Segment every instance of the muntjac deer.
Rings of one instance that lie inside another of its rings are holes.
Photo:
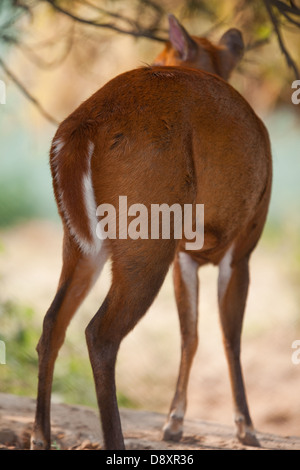
[[[190,36],[174,17],[170,16],[169,41],[153,65],[124,73],[113,79],[81,105],[59,126],[51,146],[50,161],[55,195],[64,230],[62,271],[55,297],[44,319],[43,332],[37,348],[39,356],[39,375],[36,418],[31,442],[33,449],[48,449],[50,445],[50,402],[54,364],[70,320],[96,280],[106,260],[110,257],[112,264],[112,283],[104,302],[87,327],[86,337],[95,383],[106,449],[124,449],[124,444],[115,388],[115,362],[121,341],[143,316],[159,291],[171,264],[174,263],[174,283],[182,336],[182,355],[176,391],[163,432],[165,439],[179,440],[182,434],[189,372],[197,346],[198,268],[210,262],[219,267],[218,302],[226,356],[228,361],[238,439],[246,445],[258,445],[248,409],[240,362],[240,339],[249,281],[249,258],[261,235],[267,214],[271,189],[272,169],[270,145],[267,130],[244,98],[225,81],[243,54],[243,40],[239,31],[231,28],[215,46],[206,39]],[[128,204],[142,204],[148,209],[152,204],[205,205],[204,244],[200,250],[187,250],[185,237],[176,240],[172,231],[169,239],[145,237],[102,237],[97,234],[98,220],[96,215],[97,207],[108,204],[114,207],[117,226],[122,215],[118,202],[121,195],[127,197]]]

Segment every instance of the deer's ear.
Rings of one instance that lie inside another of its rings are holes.
[[[242,57],[244,52],[244,43],[243,38],[241,32],[237,29],[233,28],[228,30],[228,31],[224,33],[219,42],[219,44],[226,47],[228,51],[231,55],[236,64]]]
[[[173,47],[179,54],[182,60],[187,60],[193,58],[197,51],[197,45],[196,43],[174,16],[170,14],[168,17],[169,23],[169,38],[171,43]]]

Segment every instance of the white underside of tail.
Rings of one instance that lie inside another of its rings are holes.
[[[92,249],[96,254],[100,251],[102,244],[102,240],[99,239],[96,232],[97,226],[97,219],[96,214],[97,208],[95,200],[95,196],[93,187],[92,183],[91,166],[91,159],[94,152],[94,146],[93,142],[89,141],[88,144],[88,168],[87,172],[83,177],[83,195],[85,204],[86,212],[89,222],[89,228],[91,236],[93,241],[92,245]]]
[[[73,221],[70,216],[68,210],[67,205],[64,199],[64,191],[60,181],[59,172],[60,155],[65,145],[62,139],[58,139],[53,142],[52,149],[53,156],[52,161],[55,173],[54,177],[57,183],[59,195],[58,200],[59,205],[71,234],[81,250],[84,254],[93,256],[99,253],[101,249],[103,241],[97,236],[96,230],[97,226],[96,207],[95,197],[92,183],[91,170],[91,160],[94,150],[94,143],[88,140],[87,151],[87,169],[86,173],[82,175],[82,183],[80,188],[85,209],[88,225],[87,229],[91,236],[91,240],[82,236],[76,229],[76,221]],[[80,213],[77,217],[81,217]]]

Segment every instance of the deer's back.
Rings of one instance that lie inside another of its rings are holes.
[[[263,124],[243,97],[228,84],[217,76],[191,69],[172,67],[147,67],[127,72],[113,79],[78,108],[60,127],[64,140],[68,140],[68,134],[88,136],[95,146],[92,162],[92,178],[97,204],[106,203],[117,205],[119,195],[127,196],[129,204],[141,203],[145,204],[202,203],[205,207],[205,226],[214,226],[214,232],[229,239],[252,219],[270,182],[271,158],[268,136]]]

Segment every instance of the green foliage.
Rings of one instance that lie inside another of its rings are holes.
[[[137,404],[129,397],[120,391],[117,391],[117,397],[118,405],[121,407],[134,409],[138,408]]]
[[[37,321],[37,314],[31,307],[17,304],[12,301],[6,301],[0,304],[1,338],[6,344],[6,364],[1,366],[1,392],[32,396],[36,395],[38,369],[38,357],[36,348],[41,332],[41,325]],[[57,361],[53,386],[53,395],[69,403],[79,403],[89,405],[95,405],[95,395],[92,375],[87,357],[79,354],[76,345],[67,340],[62,354]]]
[[[18,137],[16,140],[15,130],[12,125],[17,112],[17,103],[14,102],[16,95],[11,95],[9,104],[5,105],[5,114],[0,115],[1,166],[0,177],[0,227],[7,227],[28,220],[36,218],[53,218],[57,217],[57,211],[53,195],[51,177],[48,161],[48,148],[50,145],[50,138],[40,136],[41,141],[32,145],[32,137],[28,133],[24,122],[19,122]],[[37,149],[40,142],[41,149]]]
[[[30,182],[29,174],[25,174],[21,171],[16,170],[14,177],[7,179],[5,174],[3,171],[0,178],[1,191],[0,194],[0,226],[7,226],[36,217],[40,214],[39,200],[36,197],[35,191]]]
[[[11,301],[5,301],[0,304],[1,338],[5,343],[6,347],[6,364],[1,366],[1,392],[24,394],[32,394],[35,389],[35,378],[37,374],[37,355],[35,350],[38,339],[38,331],[37,327],[34,323],[34,311],[30,307],[19,305]]]
[[[36,348],[41,332],[41,324],[37,321],[38,317],[36,313],[31,307],[18,304],[12,301],[5,301],[0,304],[0,319],[1,327],[0,340],[4,341],[6,346],[6,364],[0,364],[1,376],[1,392],[35,397],[37,388],[38,364],[38,357]],[[78,345],[75,335],[71,339],[67,338],[56,363],[53,385],[53,399],[72,404],[78,404],[97,407],[96,396],[92,372],[84,341]],[[118,401],[120,406],[134,408],[136,404],[121,391],[118,394]]]

